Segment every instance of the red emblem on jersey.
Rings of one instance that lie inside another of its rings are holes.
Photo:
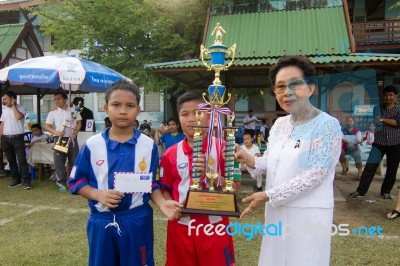
[[[98,160],[96,163],[96,165],[101,166],[104,162],[104,160]]]

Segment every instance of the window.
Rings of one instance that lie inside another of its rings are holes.
[[[100,112],[104,112],[105,98],[105,93],[97,93],[97,111]]]
[[[144,98],[143,96],[144,110],[142,111],[151,112],[160,112],[160,97],[161,97],[159,92],[148,92],[150,93],[145,93]]]
[[[33,107],[33,97],[30,95],[21,95],[20,98],[20,105],[24,107],[26,112],[27,113],[34,112]]]

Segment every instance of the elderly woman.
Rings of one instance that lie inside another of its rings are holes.
[[[315,75],[315,69],[312,63],[305,57],[286,56],[279,59],[276,65],[271,68],[269,76],[273,92],[279,104],[289,115],[277,119],[270,132],[268,147],[263,157],[257,158],[248,154],[238,146],[235,155],[238,161],[246,164],[250,173],[266,173],[267,178],[265,192],[258,192],[242,200],[251,204],[242,212],[241,217],[250,213],[255,209],[265,204],[265,224],[283,225],[281,235],[277,236],[269,233],[264,233],[259,261],[259,265],[301,265],[314,266],[329,265],[330,259],[330,249],[334,202],[333,195],[333,181],[335,173],[335,167],[338,162],[341,150],[341,130],[339,122],[334,118],[316,108],[310,103],[309,99],[316,89],[316,85],[313,79]]]

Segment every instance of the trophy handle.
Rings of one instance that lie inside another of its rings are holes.
[[[235,58],[235,56],[236,44],[234,44],[226,51],[226,55],[231,55],[232,53],[232,56],[231,60],[228,64],[228,65],[224,67],[224,70],[226,70],[232,65]]]
[[[203,64],[207,69],[209,71],[211,71],[211,66],[207,64],[204,60],[204,55],[208,55],[209,54],[209,50],[207,48],[206,49],[204,45],[201,45],[201,49],[199,50],[201,50],[200,55],[201,60]]]

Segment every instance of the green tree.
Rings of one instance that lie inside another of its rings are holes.
[[[202,39],[209,0],[120,0],[116,1],[102,0],[48,0],[43,4],[36,7],[33,12],[40,20],[40,30],[54,38],[52,49],[56,51],[75,49],[83,49],[82,56],[105,65],[121,73],[135,81],[139,86],[144,86],[146,91],[157,91],[166,92],[169,99],[173,99],[182,92],[185,86],[165,77],[157,76],[144,71],[144,64],[181,60],[188,57],[198,57],[199,49]]]

